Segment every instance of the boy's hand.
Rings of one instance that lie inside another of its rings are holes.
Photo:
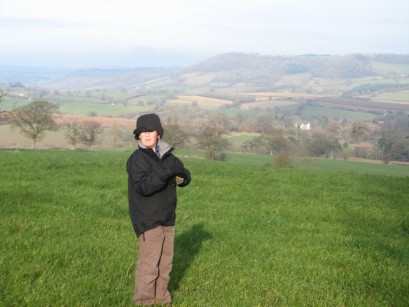
[[[183,187],[189,184],[191,180],[189,171],[188,170],[184,168],[183,164],[180,160],[175,157],[171,156],[172,157],[166,158],[163,162],[163,166],[162,171],[160,175],[161,180],[165,181],[172,177],[175,177],[176,184],[181,187]],[[177,178],[179,177],[180,179]]]
[[[182,179],[181,180],[179,184],[177,181],[177,185],[180,187],[183,187],[188,185],[191,181],[190,172],[186,169],[184,167],[183,172],[177,174],[176,181],[178,177]]]
[[[163,167],[160,176],[161,180],[165,181],[172,177],[174,177],[178,175],[183,173],[184,167],[183,169],[183,165],[178,159],[172,157],[166,158],[163,163]]]
[[[184,182],[184,178],[177,176],[176,177],[176,184],[179,185],[183,183]]]

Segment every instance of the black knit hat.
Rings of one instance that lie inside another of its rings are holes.
[[[141,115],[137,120],[136,124],[136,128],[133,133],[135,135],[135,139],[139,139],[139,134],[143,132],[151,132],[156,131],[162,138],[164,132],[163,128],[161,124],[159,116],[155,114],[152,113],[150,114]]]

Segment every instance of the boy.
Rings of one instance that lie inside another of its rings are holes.
[[[139,240],[139,256],[135,276],[135,290],[133,300],[135,304],[149,305],[158,304],[171,305],[171,296],[167,288],[172,268],[174,245],[174,228],[176,216],[176,185],[183,187],[190,183],[190,174],[181,161],[172,154],[173,147],[160,140],[164,132],[159,117],[155,114],[147,114],[139,117],[134,132],[135,138],[138,142],[138,149],[132,153],[127,162],[129,211],[134,230]]]

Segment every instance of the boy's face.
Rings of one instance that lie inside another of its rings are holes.
[[[144,146],[153,150],[155,150],[157,141],[160,137],[160,135],[155,131],[151,132],[143,132],[139,134],[139,138]]]

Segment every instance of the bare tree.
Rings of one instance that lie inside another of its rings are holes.
[[[2,100],[7,94],[7,92],[4,92],[1,88],[0,90],[0,104]]]
[[[0,103],[1,103],[3,99],[7,94],[7,92],[4,92],[1,88],[0,90]],[[2,113],[6,112],[4,111],[0,108],[0,124],[2,124]]]
[[[74,123],[76,122],[72,123],[69,123],[65,124],[65,136],[67,139],[69,144],[73,146],[74,150],[75,149],[80,140],[80,133],[81,135],[80,127],[79,123]]]
[[[307,147],[311,155],[319,157],[324,156],[330,157],[332,159],[336,153],[342,150],[341,144],[339,142],[337,138],[328,136],[328,135],[320,133],[314,133],[308,143]]]
[[[266,145],[269,151],[270,155],[278,154],[287,152],[288,147],[288,143],[286,138],[284,134],[284,130],[282,129],[271,129],[265,133],[264,137]]]
[[[207,158],[211,160],[224,160],[225,156],[224,152],[230,145],[227,139],[223,138],[221,131],[212,125],[208,125],[203,128],[199,136],[199,146],[207,151]]]
[[[383,159],[385,163],[387,163],[392,160],[399,161],[404,161],[409,162],[409,116],[402,114],[394,117],[390,119],[386,120],[381,132],[381,136],[377,142],[377,146],[381,151],[383,155]]]
[[[91,149],[94,144],[95,144],[97,139],[97,135],[102,133],[103,131],[103,127],[102,129],[101,124],[95,121],[86,121],[81,124],[80,129],[80,139],[82,143],[86,145]]]
[[[258,149],[258,151],[267,153],[271,155],[284,154],[288,151],[288,142],[283,129],[277,129],[271,128],[264,133],[264,134],[257,137],[252,140],[252,144]]]
[[[229,133],[231,130],[231,121],[229,117],[228,116],[221,113],[217,113],[219,114],[215,114],[210,121],[210,123],[214,126],[222,133]]]
[[[175,123],[171,124],[167,124],[165,128],[166,132],[164,135],[164,141],[165,141],[173,146],[177,147],[178,146],[182,146],[185,144],[188,137],[186,132],[182,129],[178,123]]]
[[[268,131],[272,129],[273,125],[274,118],[270,115],[259,115],[255,120],[254,127],[256,131],[261,133],[263,135]]]
[[[115,123],[111,128],[108,135],[109,139],[109,145],[113,147],[112,148],[114,151],[125,143],[130,143],[128,142],[133,141],[133,138],[129,132],[129,127],[119,126]]]
[[[351,136],[353,140],[353,141],[357,143],[361,141],[363,136],[367,134],[370,130],[369,126],[367,123],[363,122],[356,122],[352,124]]]
[[[47,101],[34,101],[29,104],[12,110],[9,115],[10,121],[12,128],[19,128],[21,133],[32,140],[33,148],[36,148],[36,143],[45,136],[46,131],[54,131],[58,130],[58,126],[55,120],[55,116],[59,113],[59,106]]]
[[[341,131],[342,131],[342,125],[336,122],[331,122],[326,126],[325,130],[329,136],[339,137],[338,136],[340,132]]]

